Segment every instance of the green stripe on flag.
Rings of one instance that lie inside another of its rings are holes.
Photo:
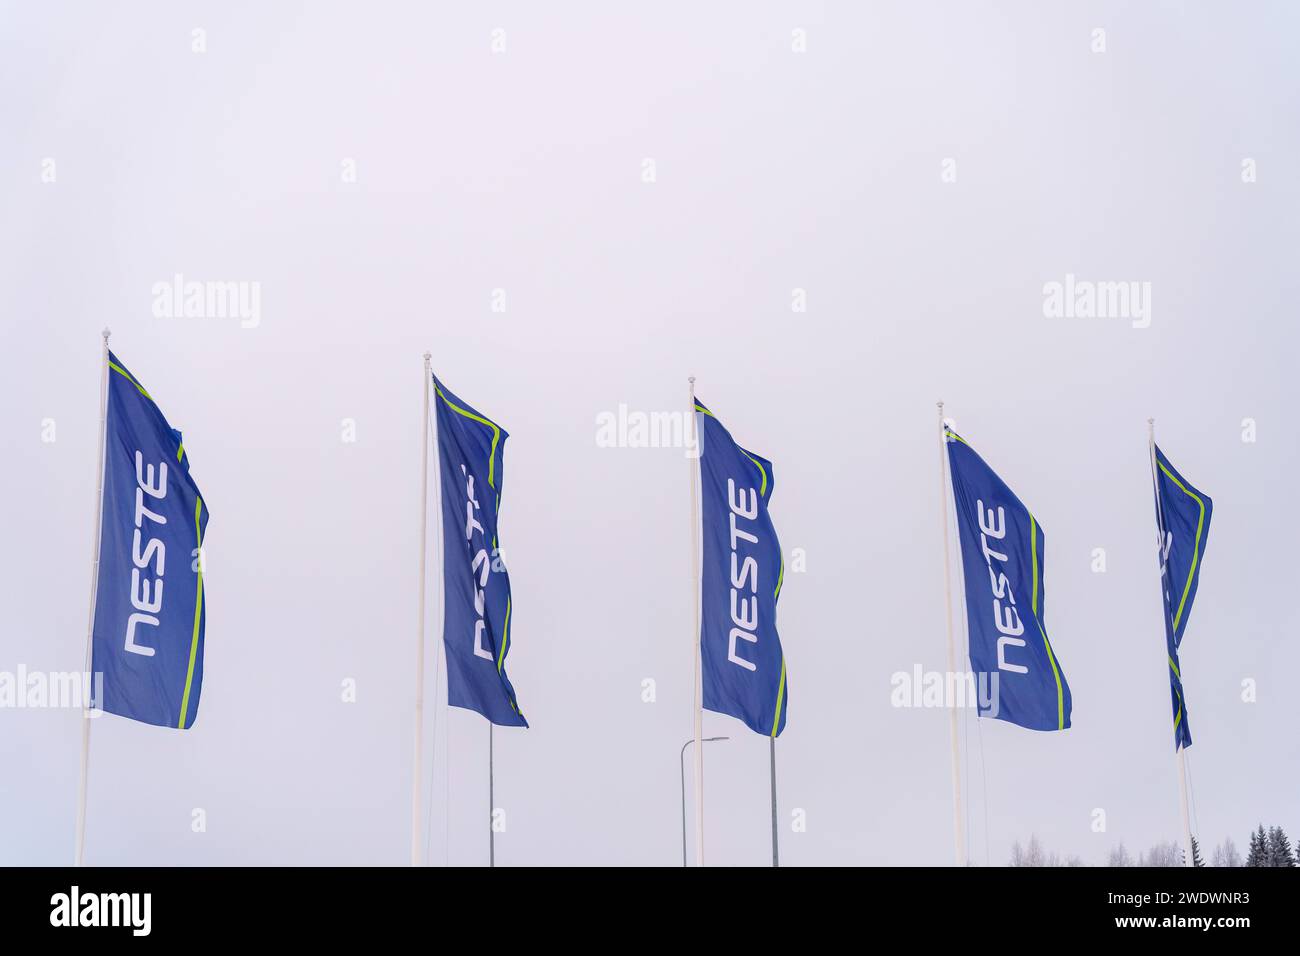
[[[139,390],[141,394],[153,401],[148,392],[134,378],[131,374],[117,364],[109,361],[110,368],[122,375],[133,385]]]
[[[782,662],[773,724],[770,736],[776,737],[778,729],[785,696],[786,668],[784,656]]]
[[[200,523],[202,500],[197,498],[194,517],[198,547],[198,567],[196,603],[193,625],[192,640],[189,657],[187,673],[177,727],[184,730],[189,704],[189,700],[197,654],[203,603],[202,541]]]
[[[495,488],[494,477],[495,456],[500,434],[500,429],[496,424],[481,416],[460,407],[451,402],[441,390],[435,386],[437,393],[452,410],[470,419],[481,423],[491,428],[493,434],[490,451],[489,462],[489,486]]]
[[[1039,575],[1037,553],[1036,549],[1037,527],[1034,517],[1030,512],[1031,528],[1031,548],[1033,575],[1033,590],[1031,596],[1031,610],[1043,641],[1054,676],[1058,700],[1058,730],[1064,730],[1064,714],[1063,691],[1059,670],[1049,641],[1040,621],[1038,609]]]
[[[1160,468],[1180,489],[1197,503],[1199,510],[1196,534],[1194,544],[1193,558],[1173,623],[1173,627],[1176,633],[1188,597],[1199,559],[1204,522],[1205,507],[1202,499],[1190,490],[1162,463],[1158,463]]]

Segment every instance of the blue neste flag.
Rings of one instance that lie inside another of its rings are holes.
[[[503,479],[503,453],[507,432],[456,396],[434,376],[443,524],[443,562],[445,613],[443,638],[447,662],[448,704],[476,711],[496,725],[528,727],[503,667],[510,643],[512,606],[509,577],[500,553],[497,531]]]
[[[783,581],[783,556],[768,509],[774,485],[771,462],[740,447],[714,415],[698,400],[695,407],[701,453],[703,548],[701,595],[701,625],[703,708],[739,718],[754,732],[775,737],[785,728],[788,693],[785,662],[776,626],[776,607]]]
[[[987,681],[992,701],[987,708],[981,702],[980,715],[1005,720],[1028,729],[1054,731],[1071,727],[1071,691],[1049,641],[1044,622],[1043,564],[1045,535],[1029,510],[962,437],[946,428],[948,450],[963,567],[969,635],[969,656],[977,681]]]
[[[1162,577],[1161,579],[1174,726],[1175,748],[1190,746],[1192,742],[1181,678],[1178,652],[1197,591],[1200,570],[1208,538],[1213,505],[1212,500],[1183,479],[1157,446],[1155,450],[1157,471],[1155,477],[1156,507]]]
[[[205,611],[201,550],[209,513],[189,470],[190,462],[179,431],[172,429],[153,399],[116,356],[109,352],[102,525],[92,644],[92,672],[103,675],[102,694],[93,705],[107,712],[155,725],[189,729],[197,716],[203,674]]]

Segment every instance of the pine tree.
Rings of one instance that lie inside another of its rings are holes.
[[[1281,827],[1271,827],[1268,833],[1266,849],[1266,866],[1277,867],[1296,867],[1296,862],[1289,839]]]
[[[1205,864],[1200,852],[1199,843],[1194,835],[1191,839],[1193,867],[1204,867]],[[1183,855],[1184,863],[1186,858],[1185,851]]]
[[[1267,866],[1267,837],[1261,823],[1256,830],[1249,837],[1249,846],[1245,866],[1250,867],[1262,867]]]

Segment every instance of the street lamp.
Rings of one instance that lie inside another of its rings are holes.
[[[686,797],[684,778],[684,757],[686,750],[694,741],[693,737],[685,742],[681,749],[679,760],[681,785],[683,866],[687,867]],[[728,736],[716,736],[701,739],[703,743],[729,740]]]

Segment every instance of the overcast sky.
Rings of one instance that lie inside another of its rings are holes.
[[[786,574],[777,620],[789,666],[789,726],[778,743],[783,863],[948,864],[954,855],[946,712],[890,706],[892,673],[945,666],[936,399],[1045,528],[1046,627],[1074,694],[1073,729],[1048,735],[963,715],[971,859],[1001,865],[1018,838],[1099,864],[1121,839],[1134,851],[1180,835],[1146,435],[1148,415],[1170,460],[1215,501],[1214,523],[1182,656],[1197,831],[1206,850],[1263,822],[1300,830],[1293,485],[1300,454],[1286,417],[1297,348],[1300,132],[1295,8],[1285,3],[665,3],[614,10],[605,4],[49,4],[0,2],[0,303],[7,359],[4,377],[0,670],[76,671],[84,657],[101,330],[180,430],[209,508],[205,685],[195,729],[180,733],[105,716],[93,726],[86,861],[95,864],[403,864],[408,860],[417,583],[422,351],[448,386],[510,431],[500,529],[514,590],[509,673],[532,728],[495,734],[500,865],[680,863],[679,747],[691,735],[690,469],[680,449],[597,447],[601,412],[682,410],[688,378],[738,441],[775,462],[772,514],[786,552],[805,550],[807,572]],[[0,710],[0,863],[71,863],[80,733],[75,710]],[[428,708],[430,862],[486,863],[487,725],[474,713]],[[767,741],[731,718],[707,713],[706,793],[708,862],[763,865],[769,857]],[[155,316],[153,286],[181,276],[259,284],[259,321]],[[1044,316],[1044,285],[1066,280],[1150,282],[1149,320]],[[429,648],[440,636],[436,586],[430,590]]]

